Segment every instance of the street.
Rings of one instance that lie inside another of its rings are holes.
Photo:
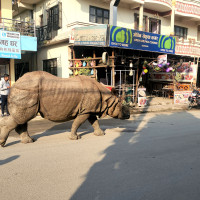
[[[106,136],[96,136],[92,134],[93,129],[87,122],[81,126],[78,133],[81,135],[81,139],[77,141],[72,141],[68,138],[72,122],[60,123],[53,123],[38,117],[29,123],[29,133],[36,141],[30,144],[24,144],[20,143],[20,139],[16,132],[12,131],[4,148],[0,148],[0,199],[3,200],[72,200],[199,200],[200,192],[200,111],[192,111],[182,112],[173,112],[134,114],[129,120],[121,120],[108,118],[99,120],[101,127],[105,132]]]

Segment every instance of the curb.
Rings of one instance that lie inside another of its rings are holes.
[[[188,105],[176,105],[172,104],[174,105],[156,105],[152,106],[140,107],[134,107],[130,109],[131,114],[145,113],[150,112],[159,112],[174,111],[188,110]]]

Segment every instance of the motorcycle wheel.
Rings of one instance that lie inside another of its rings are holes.
[[[189,102],[188,105],[188,110],[191,110],[193,106],[193,103]]]

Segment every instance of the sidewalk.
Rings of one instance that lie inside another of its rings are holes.
[[[172,99],[160,97],[147,97],[147,105],[144,107],[137,107],[139,106],[133,107],[131,109],[131,113],[135,113],[152,112],[166,111],[179,110],[187,110],[188,106],[187,104],[180,105],[176,104],[174,104],[174,100]]]

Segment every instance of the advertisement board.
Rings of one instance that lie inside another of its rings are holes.
[[[171,72],[150,72],[149,75],[150,79],[156,81],[167,81],[172,82],[173,80],[173,75],[177,82],[182,82],[189,83],[196,82],[197,74],[197,65],[193,64],[189,64],[189,62],[185,63],[181,63],[183,64],[179,67],[177,69],[175,73]]]
[[[75,28],[74,31],[74,45],[81,46],[107,46],[107,25],[100,25],[96,26],[80,27]]]
[[[147,104],[146,89],[147,88],[138,88],[138,106],[146,106]]]
[[[17,59],[21,59],[21,56],[20,33],[18,32],[0,31],[0,58],[8,58]]]
[[[191,95],[192,91],[174,91],[174,104],[187,104],[188,102],[188,97]]]
[[[130,29],[114,26],[110,26],[110,35],[109,46],[123,48],[140,50],[156,52],[171,54],[175,54],[176,38],[174,37],[163,35],[146,32]]]

